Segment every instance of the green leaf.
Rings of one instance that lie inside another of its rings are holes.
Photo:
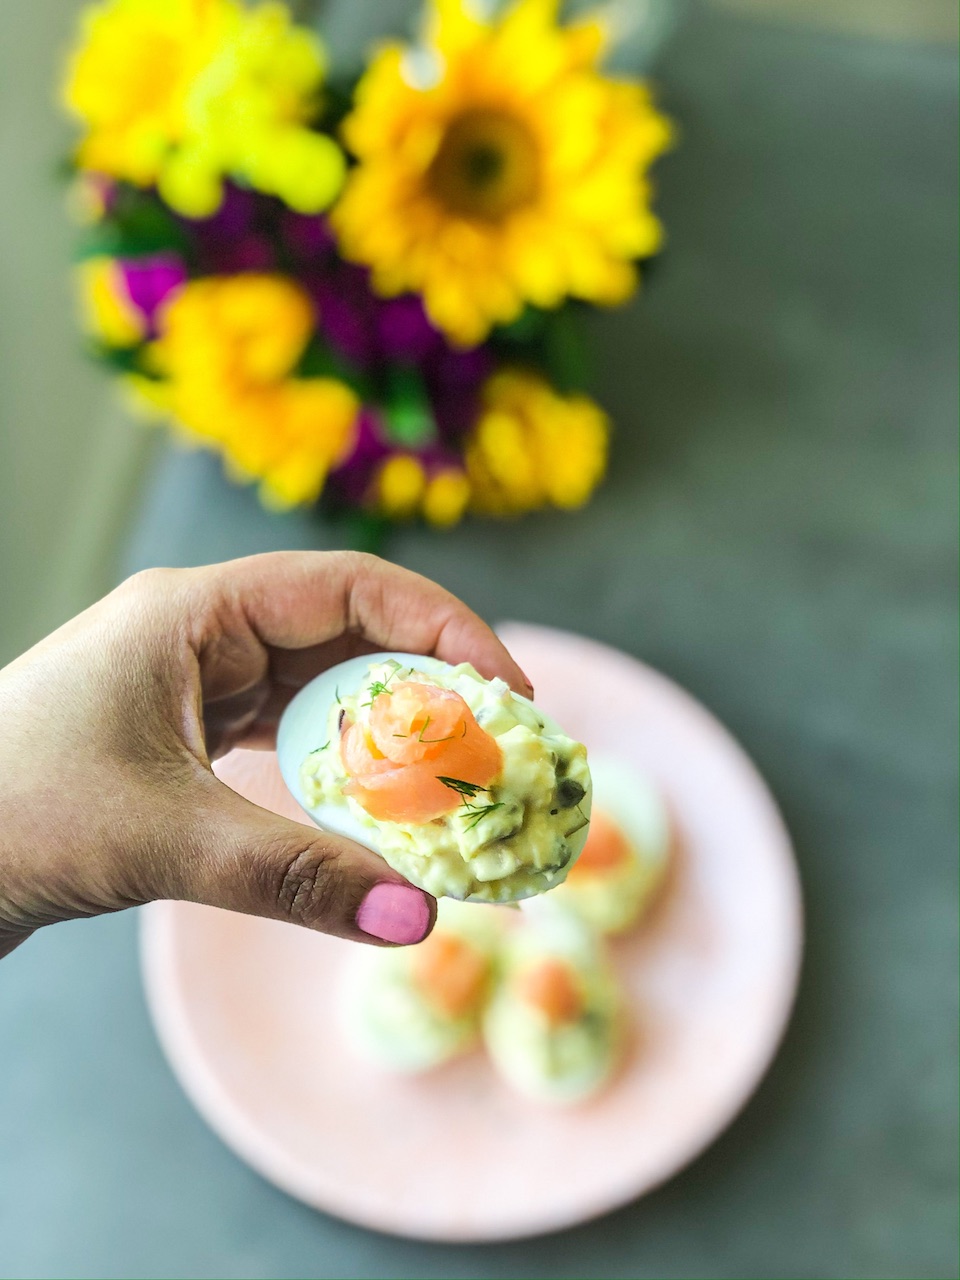
[[[558,391],[565,393],[587,390],[590,381],[587,352],[579,316],[573,307],[566,306],[550,314],[543,333],[542,342],[544,365],[549,378]]]
[[[334,73],[327,77],[321,95],[321,108],[319,120],[325,130],[336,135],[343,120],[353,107],[356,84],[360,73],[346,75]]]
[[[144,374],[140,361],[141,345],[121,348],[111,347],[98,343],[89,343],[87,347],[88,354],[99,362],[105,364],[119,372],[128,373]],[[145,376],[152,377],[157,380],[154,376],[146,372]]]
[[[390,529],[390,522],[383,517],[362,511],[353,510],[343,513],[342,523],[344,528],[344,543],[349,549],[382,556]]]
[[[294,371],[294,375],[301,378],[334,378],[351,387],[362,400],[369,400],[372,395],[372,387],[369,379],[331,348],[320,336],[315,334],[308,343]]]
[[[383,408],[385,425],[388,437],[392,443],[411,449],[421,448],[434,442],[437,438],[437,428],[424,381],[417,369],[407,366],[394,366],[388,372]]]
[[[127,199],[101,221],[84,229],[77,242],[76,255],[81,259],[92,256],[105,255],[113,257],[136,257],[163,251],[173,251],[189,256],[190,246],[185,230],[156,202],[139,204],[134,200]]]
[[[547,322],[547,313],[541,309],[527,305],[515,321],[507,325],[499,326],[495,331],[495,337],[510,343],[526,343],[540,338]]]

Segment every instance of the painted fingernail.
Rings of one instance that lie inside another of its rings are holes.
[[[391,943],[408,944],[419,942],[428,932],[430,921],[430,911],[427,899],[423,892],[413,886],[382,881],[367,892],[357,912],[356,923],[360,930],[369,935]]]

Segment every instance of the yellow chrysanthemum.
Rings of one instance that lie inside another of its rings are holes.
[[[325,209],[340,188],[344,170],[343,154],[332,140],[305,127],[314,114],[324,70],[323,49],[313,33],[292,24],[286,5],[266,2],[250,10],[238,0],[105,0],[85,12],[80,40],[68,67],[63,93],[65,104],[82,121],[86,131],[76,150],[79,167],[143,186],[156,184],[170,205],[190,217],[212,214],[221,202],[223,176],[237,177],[306,213]]]
[[[319,496],[328,472],[351,449],[359,405],[352,390],[336,379],[289,377],[313,329],[313,317],[309,301],[299,287],[283,277],[251,274],[195,280],[176,292],[160,314],[161,337],[151,346],[151,364],[162,379],[152,397],[154,407],[159,402],[191,438],[221,451],[232,474],[244,480],[259,479],[261,496],[267,506],[285,507],[312,502]]]
[[[620,303],[635,289],[636,275],[632,260],[657,250],[662,228],[651,212],[644,170],[669,143],[670,127],[640,83],[614,81],[597,70],[607,37],[598,17],[559,27],[556,0],[519,0],[492,21],[472,16],[464,0],[433,0],[422,49],[389,43],[376,55],[357,88],[355,109],[344,123],[344,140],[359,160],[331,217],[345,255],[372,268],[374,286],[383,295],[420,291],[432,320],[459,345],[479,343],[494,324],[512,321],[527,301],[549,309],[569,295],[601,303]]]
[[[608,419],[595,403],[583,396],[560,396],[539,377],[529,372],[508,370],[493,375],[485,385],[481,413],[466,449],[467,472],[472,488],[473,508],[492,515],[508,515],[552,505],[570,510],[585,504],[605,472],[609,431]]]
[[[146,333],[146,326],[142,315],[132,304],[124,287],[119,265],[113,257],[98,255],[82,261],[75,269],[82,326],[90,336],[109,347],[122,348],[133,347],[143,339]]]
[[[470,496],[470,483],[464,471],[457,466],[445,466],[430,475],[420,460],[410,454],[396,453],[382,462],[375,476],[372,487],[372,501],[378,513],[393,519],[407,519],[419,515],[435,526],[448,527],[458,522],[466,511]]]
[[[375,487],[378,511],[391,518],[410,518],[416,513],[426,486],[426,475],[422,464],[412,456],[400,453],[387,458],[379,469],[375,482]]]
[[[448,527],[457,523],[465,513],[469,502],[471,490],[470,483],[464,471],[455,467],[449,467],[437,472],[428,482],[422,501],[422,508],[424,516],[429,523],[439,527]]]

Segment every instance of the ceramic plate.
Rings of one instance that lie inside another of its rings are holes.
[[[536,701],[575,737],[656,779],[668,800],[676,829],[671,874],[646,924],[613,947],[632,1013],[632,1036],[621,1072],[598,1099],[568,1112],[532,1106],[500,1083],[480,1053],[415,1079],[390,1077],[358,1057],[342,1035],[337,1009],[343,968],[352,944],[286,925],[185,903],[157,902],[143,912],[143,961],[149,1003],[164,1050],[187,1094],[223,1141],[264,1176],[310,1205],[367,1226],[405,1236],[454,1241],[496,1240],[560,1229],[612,1209],[662,1183],[704,1149],[742,1107],[768,1066],[790,1013],[798,975],[802,937],[801,899],[789,838],[766,787],[742,749],[707,711],[672,682],[620,652],[562,632],[509,623],[500,634],[536,687]],[[284,786],[271,753],[234,752],[216,767],[222,779],[253,801],[308,823]]]

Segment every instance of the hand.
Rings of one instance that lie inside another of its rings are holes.
[[[469,661],[486,677],[500,676],[528,696],[530,685],[488,627],[454,596],[422,577],[371,557],[350,553],[287,553],[263,555],[198,569],[149,571],[135,576],[0,672],[0,957],[45,923],[118,910],[159,898],[183,899],[284,920],[356,940],[412,944],[428,934],[435,918],[435,902],[361,845],[273,815],[242,798],[215,778],[209,762],[235,746],[273,748],[279,715],[298,689],[324,669],[353,655],[393,648],[433,655],[451,662]]]

